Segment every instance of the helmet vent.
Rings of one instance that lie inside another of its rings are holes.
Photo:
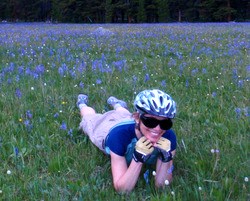
[[[166,110],[169,110],[170,104],[169,102],[167,106],[166,105]]]
[[[163,104],[164,100],[162,96],[160,98],[160,103]]]

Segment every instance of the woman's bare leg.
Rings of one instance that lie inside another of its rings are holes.
[[[78,96],[77,103],[78,109],[79,107],[81,117],[84,117],[86,115],[96,114],[96,111],[91,107],[90,107],[87,105],[88,101],[88,96],[84,94],[79,94]]]
[[[96,112],[93,108],[88,106],[85,106],[80,109],[80,113],[81,117],[83,117],[87,115],[96,114]]]
[[[114,108],[114,110],[124,112],[129,112],[127,108],[127,105],[125,101],[120,100],[113,96],[112,96],[108,98],[107,102],[110,106]]]

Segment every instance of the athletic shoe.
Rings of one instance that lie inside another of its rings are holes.
[[[77,103],[76,103],[79,108],[80,103],[81,104],[86,104],[87,106],[88,100],[88,96],[84,94],[79,94],[78,96]]]
[[[127,106],[126,102],[123,101],[116,98],[117,97],[111,96],[110,96],[107,101],[107,103],[113,107],[116,105],[114,104],[118,104],[125,108],[127,108]]]

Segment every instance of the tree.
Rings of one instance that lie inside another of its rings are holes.
[[[11,16],[11,8],[10,8],[8,0],[4,0],[0,1],[0,19],[2,20],[6,20],[10,18]]]
[[[185,11],[188,9],[187,4],[191,1],[192,3],[192,0],[170,0],[170,6],[171,14],[171,18],[175,20],[175,21],[177,20],[178,22],[182,22],[183,20],[184,17],[185,21],[187,21],[187,19],[185,15]]]
[[[105,14],[106,12],[105,17],[105,22],[111,23],[112,21],[112,9],[113,11],[112,6],[112,0],[106,0],[105,9]]]
[[[145,4],[144,0],[139,0],[138,9],[138,13],[137,18],[138,22],[145,22],[146,21],[145,6],[144,8]]]
[[[236,10],[231,7],[231,3],[230,0],[217,0],[217,5],[218,5],[216,10],[214,11],[212,15],[215,21],[232,21],[232,15],[236,13]]]
[[[63,22],[85,23],[120,22],[141,22],[139,23],[149,22],[190,21],[188,22],[199,21],[211,22],[224,21],[246,21],[250,19],[250,0],[104,0],[106,1],[100,0],[0,0],[0,20],[17,21],[45,21],[49,20]]]
[[[169,2],[169,0],[157,0],[157,13],[159,22],[168,22],[170,19]]]

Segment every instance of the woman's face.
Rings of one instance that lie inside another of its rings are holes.
[[[160,139],[165,132],[166,130],[161,129],[159,123],[156,127],[152,128],[148,128],[148,127],[144,125],[143,121],[139,118],[137,120],[139,124],[141,133],[149,140],[154,144]],[[164,120],[168,118],[156,116],[148,114],[145,114],[145,117],[153,118],[159,120]]]

